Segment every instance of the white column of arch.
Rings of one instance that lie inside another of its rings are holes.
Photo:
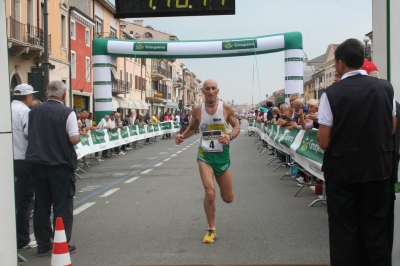
[[[93,100],[94,98],[95,120],[98,124],[101,119],[107,114],[111,113],[113,109],[112,102],[112,94],[111,71],[111,61],[109,55],[96,55],[92,57],[93,67],[93,81],[94,93]]]
[[[298,93],[303,94],[303,83],[304,85],[303,76],[303,51],[300,49],[291,49],[285,51],[285,87],[286,101],[288,102],[289,95],[293,93]]]

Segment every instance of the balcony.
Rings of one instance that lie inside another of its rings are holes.
[[[111,84],[112,82],[112,93],[115,94],[125,94],[130,93],[131,85],[130,83],[125,81],[121,80],[112,79]]]
[[[44,51],[44,37],[43,30],[37,27],[33,26],[29,24],[24,24],[10,17],[7,20],[7,36],[8,40],[9,56],[13,57],[21,55],[24,60],[29,60],[35,57],[41,57]],[[51,36],[49,36],[49,52],[51,45]]]
[[[183,80],[180,78],[174,77],[173,80],[173,87],[176,88],[181,88],[183,85]]]
[[[168,98],[168,93],[165,91],[157,91],[157,93],[162,95],[161,98],[162,99],[163,99],[167,100]]]
[[[161,80],[167,78],[167,72],[166,70],[162,68],[157,66],[153,66],[152,68],[151,75],[152,79],[155,80]]]

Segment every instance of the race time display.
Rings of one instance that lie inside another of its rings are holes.
[[[115,18],[133,18],[156,17],[188,16],[226,15],[235,15],[235,0],[115,0],[116,9]]]

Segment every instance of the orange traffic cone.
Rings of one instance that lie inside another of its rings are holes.
[[[61,217],[57,217],[55,230],[52,254],[51,263],[52,266],[72,266],[69,251],[68,243],[67,243],[65,231],[63,221]]]

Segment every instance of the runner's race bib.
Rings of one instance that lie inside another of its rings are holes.
[[[202,139],[201,143],[202,147],[205,152],[222,152],[223,150],[223,145],[220,143],[218,141],[222,134],[223,133],[219,130],[215,130],[213,131],[208,131],[202,132]]]

